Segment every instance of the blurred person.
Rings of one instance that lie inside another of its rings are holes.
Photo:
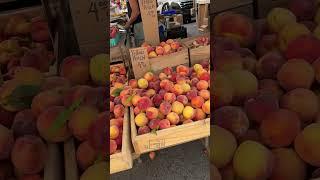
[[[133,28],[132,29],[133,34],[134,32],[135,44],[138,48],[144,41],[144,36],[143,25],[140,10],[139,4],[138,0],[126,0],[127,2],[128,13],[129,19],[125,26],[125,29]]]

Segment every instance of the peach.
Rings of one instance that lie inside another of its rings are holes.
[[[194,64],[193,67],[194,71],[197,72],[198,72],[198,71],[203,69],[203,66],[200,64]]]
[[[6,110],[1,107],[0,108],[0,124],[8,128],[10,128],[11,127],[14,120],[14,118],[15,114],[12,112],[10,112]]]
[[[129,86],[134,89],[134,88],[138,88],[138,81],[136,79],[133,79],[129,80]]]
[[[245,103],[245,104],[244,108],[250,121],[260,124],[261,122],[265,117],[268,114],[279,109],[279,107],[278,98],[272,94],[270,93],[260,93],[260,94],[253,98],[248,99]]]
[[[167,115],[172,111],[172,107],[170,103],[166,102],[162,102],[164,103],[161,103],[159,109],[160,113],[164,114],[162,115]]]
[[[147,118],[145,113],[140,113],[134,118],[136,119],[134,119],[137,126],[140,127],[146,126],[148,122],[148,118]]]
[[[147,126],[142,126],[144,127],[139,127],[138,131],[138,135],[142,135],[145,134],[150,133],[150,128]]]
[[[113,126],[110,126],[110,139],[114,139],[113,140],[117,139],[120,133],[119,128],[119,127],[115,125],[111,125]]]
[[[206,100],[202,106],[202,110],[207,114],[210,114],[211,110],[210,112],[210,100],[207,100],[207,102]]]
[[[259,132],[257,131],[259,130],[253,129],[249,129],[244,135],[238,138],[238,141],[240,144],[244,142],[249,140],[251,141],[255,141],[261,143],[262,143],[261,136]]]
[[[214,124],[211,128],[210,143],[213,148],[210,148],[210,161],[218,168],[223,168],[225,167],[231,162],[235,152],[237,148],[237,145],[236,138],[233,136],[234,135],[225,129],[215,125]]]
[[[88,133],[90,127],[98,117],[98,114],[99,112],[95,107],[83,105],[78,108],[72,113],[70,118],[68,122],[68,127],[73,135],[74,136],[75,136],[78,140],[83,141],[87,139]],[[118,118],[122,118],[120,117],[115,117]]]
[[[182,95],[184,92],[183,86],[180,84],[175,84],[173,88],[173,93],[178,96],[178,95]]]
[[[159,124],[159,128],[161,129],[165,129],[170,128],[170,121],[168,119],[164,119],[160,121]]]
[[[67,126],[67,124],[64,124],[57,127],[56,122],[57,117],[64,111],[65,111],[65,108],[61,106],[52,106],[47,109],[38,116],[37,123],[37,127],[38,131],[42,138],[49,142],[63,142],[68,139],[71,135]]]
[[[244,46],[248,46],[252,44],[254,40],[256,35],[255,32],[255,28],[251,19],[246,16],[239,14],[231,12],[226,12],[218,14],[214,19],[213,22],[213,27],[214,27],[213,31],[216,36],[221,36],[230,38],[238,42],[242,45]]]
[[[106,111],[99,114],[97,120],[95,120],[91,126],[90,125],[88,136],[88,141],[90,145],[91,146],[95,149],[97,153],[101,153],[102,155],[102,156],[106,157],[108,149],[108,141],[106,141],[106,135],[110,133],[108,131],[109,127],[107,127],[108,123],[109,113]]]
[[[187,77],[185,75],[177,74],[175,78],[176,83],[180,85],[181,85],[187,82]]]
[[[188,76],[190,72],[190,71],[189,67],[182,65],[178,65],[176,68],[176,70],[177,74],[185,76]]]
[[[307,89],[298,88],[290,91],[281,98],[280,105],[281,107],[292,111],[297,113],[301,121],[305,122],[309,122],[313,121],[316,117],[320,107],[317,95],[313,92],[312,91]]]
[[[293,23],[297,20],[295,16],[290,10],[284,8],[280,8],[276,7],[278,8],[274,8],[268,13],[267,18],[267,22],[270,30],[274,32],[280,32],[284,27],[286,25],[289,23]]]
[[[320,123],[313,123],[304,128],[302,132],[299,133],[294,142],[295,150],[302,160],[303,160],[309,164],[316,167],[320,167],[320,140],[320,136],[319,132],[320,128]]]
[[[147,49],[148,54],[155,51],[155,48],[151,46],[149,46],[148,44]]]
[[[79,101],[79,99],[83,98],[83,100],[82,104],[85,104],[95,106],[97,103],[97,98],[93,96],[97,95],[97,91],[93,88],[89,86],[85,85],[81,85],[79,86],[75,86],[70,89],[67,90],[64,95],[64,106],[68,107],[72,105],[74,102]],[[117,104],[115,100],[115,104]],[[105,93],[105,91],[102,92]],[[100,101],[102,98],[100,99],[99,97]],[[100,94],[99,92],[98,94]]]
[[[136,115],[140,113],[141,112],[143,112],[138,108],[140,107],[135,107],[134,110],[134,114]]]
[[[198,108],[195,110],[196,112],[193,120],[198,121],[198,120],[202,120],[206,118],[206,113],[201,109]]]
[[[123,118],[118,118],[116,119],[111,119],[110,122],[110,126],[114,125],[118,127],[122,127],[123,125]]]
[[[155,53],[156,51],[157,55],[163,55],[164,53],[164,48],[161,46],[156,46]]]
[[[295,89],[298,88],[304,88],[309,89],[311,86],[314,80],[315,76],[315,72],[311,65],[307,62],[305,60],[299,59],[292,59],[294,60],[290,60],[281,67],[277,74],[277,78],[280,84],[284,89],[289,90]]]
[[[305,180],[307,172],[306,171],[306,164],[305,164],[294,150],[286,148],[280,148],[276,149],[273,149],[272,151],[275,157],[275,163],[274,167],[270,180],[290,179],[295,180]]]
[[[240,55],[240,54],[234,51],[223,51],[216,55],[215,60],[214,62],[213,60],[213,65],[216,69],[218,71],[223,72],[227,72],[238,69],[244,69],[243,59]]]
[[[258,41],[256,45],[256,54],[259,56],[257,57],[261,57],[267,53],[273,51],[278,51],[278,45],[277,34],[265,34],[267,35],[263,35]]]
[[[188,124],[193,122],[193,120],[189,119],[185,120],[184,120],[182,124]]]
[[[60,93],[56,91],[43,91],[45,92],[41,92],[33,98],[31,106],[32,112],[37,116],[39,115],[49,107],[54,106],[62,106],[63,104],[63,95]]]
[[[166,118],[169,120],[171,125],[176,125],[180,122],[180,118],[178,114],[174,112],[170,112],[167,116]]]
[[[196,86],[199,81],[199,79],[197,78],[192,78],[190,84],[191,86],[196,87]]]
[[[146,96],[142,97],[141,97],[139,101],[138,99],[138,103],[137,107],[142,111],[145,111],[150,107],[152,106],[152,102],[150,98],[148,97],[144,97]]]
[[[157,53],[153,50],[154,51],[150,51],[148,55],[149,58],[153,58],[157,57]]]
[[[110,154],[110,155],[115,154],[115,151],[116,153],[118,146],[117,148],[117,144],[116,141],[111,139],[110,142],[110,152],[109,150]]]
[[[28,109],[18,112],[14,118],[14,121],[11,128],[13,132],[15,138],[20,137],[26,135],[38,135],[37,127],[36,122],[36,117],[32,112],[30,109]]]
[[[166,91],[170,91],[174,86],[173,82],[167,79],[163,80],[160,82],[160,87]]]
[[[178,97],[177,95],[177,101],[178,101],[184,105],[186,105],[188,103],[188,99],[187,96],[183,95],[179,95]]]
[[[141,98],[141,96],[137,95],[133,95],[131,101],[131,102],[133,106],[137,106],[138,102]]]
[[[194,89],[190,91],[186,94],[186,97],[189,98],[187,99],[191,101],[191,99],[198,96],[198,91],[195,89]]]
[[[163,55],[164,53],[164,55],[169,54],[171,53],[171,49],[172,49],[170,45],[169,44],[165,44],[163,47],[164,51]]]
[[[164,73],[168,76],[172,74],[173,72],[171,68],[169,67],[167,67],[163,69],[163,73]]]
[[[114,111],[115,118],[119,118],[124,117],[124,114],[125,110],[123,105],[119,104],[117,105],[115,105],[114,109],[113,113]]]
[[[301,36],[300,36],[295,39],[288,44],[288,47],[285,53],[287,59],[303,59],[310,63],[313,63],[319,56],[320,58],[320,40],[315,37],[311,35],[303,35]]]
[[[228,130],[236,136],[237,138],[242,136],[246,133],[249,128],[249,121],[246,114],[245,113],[241,108],[234,106],[225,106],[218,109],[213,112],[213,117],[215,117],[215,119],[214,123],[219,126]]]
[[[30,67],[17,67],[14,72],[13,78],[17,80],[23,84],[28,85],[41,85],[44,80],[44,75],[38,70],[34,68]]]
[[[279,84],[276,80],[268,79],[264,79],[259,81],[259,93],[270,93],[277,97],[279,99],[284,93]]]
[[[149,120],[156,119],[157,118],[159,114],[159,110],[158,109],[153,107],[150,107],[146,109],[146,116]]]
[[[233,160],[233,165],[235,173],[239,178],[244,179],[268,179],[271,175],[274,168],[275,157],[274,156],[271,151],[259,143],[258,143],[254,141],[246,141],[241,144],[240,145],[236,151]]]
[[[211,73],[204,71],[200,73],[199,74],[198,76],[199,80],[210,81],[210,74]]]
[[[153,97],[156,93],[157,92],[153,89],[149,89],[144,93],[143,94],[143,95],[149,97],[149,98]]]
[[[304,35],[308,35],[311,34],[310,30],[304,25],[300,23],[294,22],[296,23],[290,23],[285,25],[281,30],[278,37],[279,39],[279,46],[282,51],[284,51],[288,49],[288,44],[300,36]]]
[[[179,42],[173,42],[170,44],[172,49],[174,50],[178,50],[180,47],[180,46]]]
[[[35,136],[29,135],[18,138],[15,143],[13,149],[11,153],[11,160],[14,166],[17,170],[23,174],[34,174],[38,173],[43,170],[43,169],[45,165],[48,153],[47,147],[41,139],[41,138]]]
[[[172,103],[172,112],[174,112],[178,114],[182,114],[184,108],[184,104],[178,101],[176,101]]]
[[[197,88],[199,91],[202,90],[207,90],[209,86],[208,82],[203,80],[200,80],[197,84]]]
[[[149,120],[148,127],[153,130],[158,130],[159,128],[159,124],[161,120],[159,119],[154,119],[150,121]]]
[[[165,73],[161,72],[159,75],[159,79],[162,80],[169,78],[168,77]]]
[[[258,62],[256,68],[257,76],[261,79],[267,78],[272,79],[276,79],[276,74],[284,63],[286,62],[285,58],[278,52],[274,51],[275,52],[270,52],[261,57]]]
[[[298,134],[300,132],[301,124],[299,117],[295,113],[285,109],[280,109],[277,111],[275,111],[268,114],[266,116],[261,123],[260,130],[261,137],[264,143],[271,147],[276,147],[276,148],[289,146],[294,140],[295,138]]]
[[[293,0],[289,2],[288,9],[296,16],[299,21],[308,20],[313,20],[314,15],[315,17],[316,9],[316,4],[314,0]]]
[[[207,90],[200,90],[198,93],[198,95],[204,99],[205,100],[211,99],[210,98],[210,92]]]
[[[189,119],[193,119],[194,118],[196,113],[195,109],[190,106],[186,106],[183,110],[183,114],[182,112],[184,119],[188,120]]]
[[[184,84],[181,84],[183,91],[184,92],[180,94],[184,94],[190,91],[191,90],[191,86],[187,83],[182,83]]]
[[[95,161],[97,157],[96,151],[92,148],[88,142],[89,141],[83,141],[79,146],[76,152],[76,156],[78,164],[81,170],[84,170],[91,166]]]
[[[166,44],[170,44],[169,45],[173,43],[175,41],[172,39],[168,39],[166,42]]]
[[[155,94],[152,99],[152,101],[155,106],[155,107],[159,107],[163,100],[163,97],[159,94]]]
[[[168,102],[169,103],[174,103],[172,102],[176,101],[176,95],[173,93],[165,93],[164,96],[164,101]]]
[[[14,143],[14,139],[12,130],[10,130],[2,125],[0,125],[0,131],[1,135],[0,142],[0,160],[4,160],[9,158],[10,156],[11,151]]]
[[[158,92],[160,89],[160,80],[155,80],[157,81],[153,81],[149,83],[149,87],[147,88],[152,89]]]
[[[138,87],[142,89],[146,89],[148,86],[148,81],[146,79],[142,78],[138,80]]]
[[[253,96],[257,93],[258,89],[258,81],[254,75],[251,72],[243,70],[235,70],[227,73],[226,74],[227,76],[230,80],[234,88],[234,92],[233,103],[236,104],[242,104],[243,101]]]
[[[153,80],[154,78],[154,74],[152,72],[148,72],[144,74],[144,79],[148,81],[149,82]]]
[[[69,56],[63,60],[63,62],[61,66],[61,70],[60,74],[63,78],[64,77],[69,80],[73,84],[86,84],[86,83],[89,79],[89,60],[83,57],[79,56]]]
[[[219,72],[215,72],[213,78],[214,76],[213,83],[214,81],[213,88],[213,92],[214,106],[218,108],[219,107],[227,105],[229,105],[232,101],[234,93],[234,89],[230,80],[224,73]]]
[[[195,97],[191,99],[191,104],[193,108],[201,108],[204,103],[204,99],[202,97],[198,96]]]
[[[44,47],[40,46],[42,47],[37,47],[30,50],[26,50],[23,56],[23,57],[20,58],[20,65],[24,67],[32,67],[41,71],[42,72],[48,72],[52,59],[53,58],[49,58],[49,54],[48,50]],[[89,77],[89,64],[86,62],[81,62],[78,64],[83,64],[81,65],[77,65],[78,68],[82,70],[83,74],[80,76],[87,80]],[[67,66],[71,67],[69,65],[63,65],[63,67]],[[74,70],[71,71],[74,72],[76,71]],[[83,68],[83,69],[81,68],[82,66]],[[87,69],[85,68],[86,66],[87,68]],[[71,72],[67,72],[70,73],[72,73]]]

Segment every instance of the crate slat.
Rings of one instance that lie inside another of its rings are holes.
[[[201,62],[201,60],[210,59],[210,45],[196,48],[191,48],[193,41],[200,37],[209,37],[210,35],[210,33],[206,33],[201,35],[188,38],[182,40],[182,42],[187,48],[188,46],[189,51],[190,61],[191,66],[192,66],[197,63]]]
[[[62,178],[63,176],[61,167],[62,163],[62,158],[61,160],[62,155],[59,148],[58,144],[50,144],[52,143],[48,144],[48,159],[44,168],[44,180],[57,180]]]

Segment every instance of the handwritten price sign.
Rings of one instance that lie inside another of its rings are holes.
[[[131,60],[132,65],[134,74],[136,78],[139,78],[143,76],[146,72],[150,70],[150,62],[148,56],[148,54],[146,48],[142,47],[138,48],[135,48],[129,49]]]

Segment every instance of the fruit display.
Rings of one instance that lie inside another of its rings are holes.
[[[291,0],[287,9],[283,8],[275,8],[270,11],[265,23],[259,24],[260,27],[255,26],[251,19],[242,15],[230,12],[219,14],[214,22],[216,36],[214,38],[216,54],[214,64],[213,104],[215,108],[213,112],[214,124],[211,128],[210,143],[211,141],[210,158],[213,170],[219,179],[267,179],[274,180],[278,179],[305,180],[312,178],[319,178],[320,159],[319,108],[319,83],[318,79],[320,58],[319,49],[320,39],[312,33],[312,27],[305,24],[319,24],[316,20],[316,6],[312,0]],[[309,20],[313,23],[304,23]],[[257,27],[254,31],[252,27]],[[254,41],[251,37],[256,37]]]
[[[121,100],[117,100],[120,98],[120,92],[124,87],[127,82],[126,72],[125,68],[123,64],[118,64],[120,65],[112,65],[110,68],[110,79],[111,83],[110,88],[114,94],[110,94],[110,148],[110,155],[115,154],[118,152],[121,152],[122,142],[123,124],[125,113],[125,108]]]
[[[43,170],[48,159],[48,148],[47,143],[61,143],[66,141],[73,137],[77,140],[77,144],[81,144],[77,148],[77,161],[81,170],[85,170],[92,165],[98,159],[103,159],[107,151],[107,146],[103,138],[107,130],[105,126],[107,118],[107,113],[104,108],[108,101],[106,96],[105,89],[106,82],[102,84],[100,80],[96,81],[106,66],[108,55],[98,55],[90,60],[80,56],[71,56],[66,58],[62,64],[60,75],[46,77],[44,73],[33,67],[18,66],[12,73],[10,78],[4,82],[0,89],[0,111],[1,115],[0,122],[0,157],[1,161],[0,172],[1,177],[7,179],[15,177],[21,179],[29,179],[27,178],[41,179]],[[91,65],[95,70],[89,71]],[[96,63],[101,66],[95,66]]]
[[[153,46],[147,43],[146,42],[141,45],[141,47],[145,47],[147,50],[147,51],[149,58],[154,58],[160,56],[162,56],[174,53],[182,50],[183,47],[182,46],[179,42],[171,39],[169,39],[165,42],[162,42],[158,45],[157,46]]]
[[[209,37],[203,36],[205,37],[199,37],[192,42],[191,48],[196,48],[205,46],[209,46],[210,44],[210,37]]]

